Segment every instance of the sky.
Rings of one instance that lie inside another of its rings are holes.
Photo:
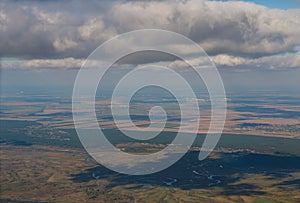
[[[243,0],[247,2],[252,2],[261,5],[263,5],[269,8],[286,9],[295,9],[300,8],[300,1],[298,0]],[[218,0],[221,1],[227,1],[225,0]]]
[[[177,32],[189,38],[201,46],[216,65],[222,75],[226,89],[238,89],[244,87],[250,89],[291,89],[295,90],[299,89],[300,67],[300,2],[295,0],[211,1],[200,0],[154,1],[133,0],[113,1],[74,1],[35,1],[31,0],[17,1],[0,1],[0,28],[1,92],[27,91],[31,89],[41,89],[45,91],[49,89],[70,91],[78,70],[88,55],[96,48],[104,42],[120,34],[139,29],[162,29]],[[166,61],[179,68],[186,68],[177,61],[172,61],[167,57],[158,57],[154,55],[146,63]],[[145,63],[145,59],[139,56],[132,56],[125,63],[134,65]],[[177,48],[188,54],[188,49]]]

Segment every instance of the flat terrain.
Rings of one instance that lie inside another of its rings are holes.
[[[237,97],[228,93],[227,98],[228,105],[226,122],[223,133],[228,134],[240,134],[264,136],[292,138],[300,138],[300,95],[282,95],[266,93],[250,93]],[[51,129],[74,129],[72,114],[72,102],[70,98],[51,97],[44,95],[9,95],[1,97],[0,115],[0,119],[5,120],[16,120],[35,121],[44,125]],[[155,125],[151,128],[146,128],[149,124],[149,119],[148,112],[151,107],[157,105],[162,107],[166,110],[168,117],[168,121],[164,129],[167,132],[177,132],[181,119],[190,119],[182,128],[185,132],[189,133],[192,126],[199,126],[199,133],[206,133],[208,129],[210,121],[210,102],[209,98],[199,99],[200,116],[200,125],[191,118],[181,118],[177,101],[173,98],[154,99],[149,95],[143,95],[143,98],[137,98],[133,100],[130,106],[130,116],[132,120],[136,125],[141,127],[143,131],[158,131]],[[117,129],[110,111],[110,101],[106,98],[96,98],[95,107],[100,126],[105,129]],[[119,114],[120,122],[120,126],[125,129],[130,130],[129,125],[129,121],[123,116]],[[85,111],[83,108],[82,111],[76,113],[82,113],[82,119],[85,119],[84,115]],[[186,112],[186,114],[193,114],[193,112]],[[88,128],[89,122],[85,122]]]
[[[66,202],[289,202],[293,203],[300,200],[300,157],[262,154],[245,152],[217,153],[212,154],[210,158],[201,162],[197,160],[197,151],[191,151],[179,162],[167,169],[155,174],[144,176],[131,176],[115,173],[97,164],[82,150],[34,145],[30,146],[23,146],[1,145],[1,202],[9,202],[4,199],[16,200]]]
[[[202,145],[209,120],[208,101],[203,100],[202,106],[203,118],[198,135],[190,151],[178,162],[164,171],[146,176],[129,176],[111,171],[95,162],[84,150],[77,136],[73,125],[70,100],[42,95],[1,96],[0,117],[0,142],[1,152],[0,157],[1,169],[0,202],[109,202],[207,202],[286,203],[300,202],[300,121],[299,96],[276,95],[258,96],[249,95],[242,97],[228,99],[228,114],[224,132],[216,148],[209,158],[202,161],[198,161],[198,155]],[[125,136],[115,127],[108,109],[108,100],[98,100],[97,105],[99,124],[105,128],[104,133],[109,141],[122,150],[128,153],[140,154],[156,152],[167,146],[175,137],[179,122],[178,110],[173,100],[154,101],[155,105],[161,105],[167,108],[168,116],[168,122],[163,132],[156,137],[146,141],[138,141]],[[149,109],[149,105],[138,100],[133,103],[131,118],[135,124],[145,128],[150,124],[146,109]],[[190,136],[187,124],[184,136]],[[155,129],[155,127],[146,131],[140,131],[144,134]],[[129,121],[123,120],[124,127]]]

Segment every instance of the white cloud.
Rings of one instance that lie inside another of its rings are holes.
[[[223,55],[219,55],[215,56],[212,58],[214,62],[215,63],[219,65],[231,66],[235,66],[245,64],[247,61],[247,59],[241,57],[237,57],[228,55],[221,54]]]
[[[234,67],[240,69],[251,69],[255,68],[266,69],[281,69],[300,68],[300,54],[289,54],[283,55],[269,56],[257,58],[245,58],[222,54],[210,57],[217,67]],[[27,69],[58,69],[56,68],[69,69],[80,68],[85,61],[85,59],[65,58],[61,59],[48,59],[18,60],[3,60],[1,63],[1,68],[6,69],[12,69],[16,68]],[[174,69],[178,69],[187,68],[189,65],[185,62],[181,60],[176,60],[174,61],[167,61],[158,64]],[[198,66],[203,68],[210,67],[206,65],[208,61],[207,58],[195,58],[188,61],[192,66]],[[108,65],[103,61],[92,61],[90,60],[88,64],[93,67],[105,67]],[[112,66],[115,68],[132,68],[136,67],[135,65],[123,64],[119,64]],[[148,63],[137,65],[137,67],[141,67],[150,63]]]
[[[64,39],[56,39],[53,44],[54,47],[57,51],[62,52],[67,50],[70,49],[77,47],[78,43],[76,43],[76,42],[72,40],[67,38],[62,38]]]
[[[1,63],[3,69],[19,69],[17,68],[26,69],[45,69],[62,68],[67,69],[80,68],[82,64],[84,61],[83,59],[65,58],[63,59],[44,59],[24,60],[20,60],[22,61],[16,60],[2,60]]]
[[[300,68],[300,54],[291,54],[281,55],[269,56],[257,58],[246,58],[229,55],[221,54],[222,55],[218,55],[210,57],[217,67],[221,68],[222,67],[234,67],[239,69],[251,69],[255,68],[266,69],[281,69]],[[183,61],[179,60],[176,60],[168,65],[168,67],[173,68],[185,68],[189,65]],[[200,65],[200,67],[208,67],[204,64],[202,63],[206,60],[205,59],[197,58],[190,61],[190,64],[195,65]]]
[[[88,41],[91,40],[101,42],[110,38],[113,36],[117,35],[117,34],[113,27],[106,26],[101,17],[96,17],[98,18],[94,18],[87,20],[89,21],[84,22],[84,24],[78,28],[78,33],[81,39],[84,40]]]
[[[82,66],[83,60],[82,59],[66,58],[64,59],[46,59],[30,60],[21,65],[23,66],[21,67],[28,68],[78,68]]]
[[[288,52],[294,52],[300,44],[300,10],[285,10],[271,9],[251,3],[236,1],[223,2],[198,0],[176,1],[122,1],[114,2],[106,1],[99,3],[93,1],[83,2],[75,1],[21,1],[0,1],[0,56],[22,58],[68,58],[59,60],[49,59],[51,62],[44,60],[33,60],[24,67],[29,67],[30,63],[33,67],[40,66],[53,67],[59,65],[70,67],[62,61],[67,61],[71,64],[78,58],[85,58],[97,47],[106,40],[119,34],[136,29],[151,28],[171,30],[185,35],[201,45],[209,55],[213,56],[213,60],[220,66],[240,66],[245,65],[259,67],[291,67],[295,68],[299,67],[299,53],[283,55]],[[173,48],[190,54],[194,51],[173,44]],[[127,46],[125,42],[119,46]],[[6,63],[1,65],[9,67]],[[79,65],[75,62],[74,66]]]
[[[112,9],[112,17],[120,32],[130,31],[134,29],[151,28],[159,28],[176,31],[189,37],[200,44],[208,53],[229,53],[240,54],[263,55],[273,54],[292,50],[296,45],[300,43],[300,20],[300,10],[291,10],[285,11],[271,9],[251,3],[241,2],[218,2],[190,0],[191,1],[145,2],[132,2],[116,4]]]
[[[264,56],[266,57],[254,58],[245,58],[237,57],[226,55],[219,55],[212,57],[212,59],[217,66],[222,67],[220,66],[233,67],[237,67],[240,69],[250,69],[254,68],[269,69],[285,69],[296,68],[300,68],[300,54],[284,54],[286,55]]]

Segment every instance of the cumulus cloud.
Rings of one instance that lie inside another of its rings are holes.
[[[80,68],[82,64],[84,61],[83,59],[65,58],[63,59],[43,59],[23,60],[4,60],[1,62],[2,66],[1,68],[6,69],[13,69],[13,68],[17,69],[21,68],[22,69],[58,69],[56,68],[62,69],[60,68],[67,69],[75,69]]]
[[[285,55],[273,56],[263,57],[251,60],[244,65],[247,65],[249,69],[250,68],[254,66],[254,67],[261,68],[275,69],[294,68],[299,68],[300,66],[300,54],[289,54]]]
[[[59,38],[55,40],[53,44],[54,48],[59,52],[62,52],[67,50],[70,49],[77,47],[77,46],[79,44],[74,41],[70,39],[66,38],[60,39]]]
[[[108,1],[75,1],[0,1],[0,56],[5,57],[28,58],[52,58],[51,64],[58,65],[64,61],[79,60],[86,57],[98,46],[104,41],[122,33],[137,29],[151,28],[171,30],[183,34],[198,43],[214,60],[219,66],[240,66],[250,64],[260,64],[269,67],[299,67],[299,52],[294,51],[300,44],[300,10],[295,9],[285,10],[271,9],[251,3],[236,1],[221,2],[198,0],[176,1],[118,1],[114,2]],[[173,45],[175,49],[190,52],[192,51],[179,46]],[[42,66],[37,61],[31,60],[33,66],[37,65]],[[45,64],[49,63],[44,59],[38,59]],[[274,55],[274,60],[269,59],[270,55]],[[293,54],[281,55],[288,52]],[[54,58],[61,58],[60,61]]]
[[[286,54],[282,55],[268,56],[256,58],[245,58],[237,57],[226,55],[219,55],[212,57],[212,59],[218,67],[232,67],[248,69],[258,68],[261,69],[288,69],[299,68],[300,66],[300,54]]]
[[[234,67],[240,69],[254,69],[252,68],[263,69],[276,70],[289,69],[300,68],[300,54],[290,54],[270,56],[255,58],[246,58],[227,55],[222,54],[210,57],[217,67],[222,67],[227,68]],[[2,61],[2,69],[11,69],[15,68],[28,69],[79,69],[85,61],[85,59],[65,58],[63,59],[40,59],[26,60]],[[179,70],[187,68],[190,64],[202,68],[211,67],[207,64],[207,58],[195,58],[195,59],[188,60],[189,64],[184,61],[180,60],[166,61],[159,65],[164,65],[170,68]],[[113,66],[113,68],[123,69],[126,68],[133,68],[137,66],[132,65],[126,63],[126,59],[124,62]],[[106,64],[101,61],[89,61],[89,65],[99,68],[100,67],[106,67]],[[139,65],[137,67],[149,64],[149,61],[143,61],[145,62]],[[130,60],[131,62],[134,60]]]
[[[105,11],[108,7],[105,3],[101,4],[91,1],[84,4],[79,1],[0,1],[0,56],[15,57],[38,58],[57,58],[74,57],[76,58],[85,57],[102,42],[116,35],[110,28],[110,25],[104,23],[101,16],[105,15]],[[86,30],[85,34],[81,30]],[[96,20],[90,20],[94,18]]]
[[[244,64],[247,62],[247,59],[240,57],[228,55],[221,54],[223,55],[218,55],[213,57],[213,61],[217,64],[223,66],[236,66]]]
[[[300,33],[300,10],[288,10],[288,11],[269,9],[252,3],[238,2],[216,2],[191,0],[182,2],[175,1],[171,2],[132,2],[115,4],[112,10],[112,17],[120,32],[128,31],[133,29],[152,28],[157,28],[157,27],[182,33],[198,43],[209,53],[213,54],[220,53],[247,54],[258,56],[278,53],[286,51],[291,51],[300,41],[299,37]]]
[[[262,57],[256,58],[248,58],[222,54],[220,55],[212,56],[211,59],[217,67],[233,67],[241,69],[251,69],[255,68],[266,69],[283,69],[300,68],[300,54],[289,54],[269,56]],[[190,66],[182,60],[176,60],[167,65],[171,68],[184,68]],[[189,61],[191,65],[197,65],[200,67],[206,67],[206,64],[202,64],[206,59],[197,58]]]

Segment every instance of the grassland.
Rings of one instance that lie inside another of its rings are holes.
[[[229,154],[225,153],[215,154],[209,159],[204,162],[195,162],[194,156],[192,152],[184,158],[181,162],[162,172],[148,176],[129,176],[116,173],[105,168],[88,159],[88,155],[82,149],[65,149],[65,148],[34,145],[30,146],[23,146],[1,145],[1,202],[8,202],[12,200],[39,202],[136,202],[226,202],[256,202],[260,203],[269,202],[288,202],[292,203],[300,201],[299,180],[289,173],[299,174],[299,163],[293,166],[292,162],[300,160],[297,156],[292,160],[273,156],[274,162],[271,168],[265,168],[265,155],[258,159],[262,155],[241,153]],[[213,173],[223,183],[207,186],[215,180],[208,180],[205,173],[201,175],[194,174],[186,168],[188,165],[199,172],[206,170],[209,174]],[[164,184],[175,176],[179,181],[171,186]],[[99,178],[95,179],[92,174],[95,173]],[[251,160],[256,160],[256,163],[250,163]],[[283,163],[285,167],[279,167]],[[220,163],[224,168],[220,169]],[[278,161],[283,162],[278,165]]]

